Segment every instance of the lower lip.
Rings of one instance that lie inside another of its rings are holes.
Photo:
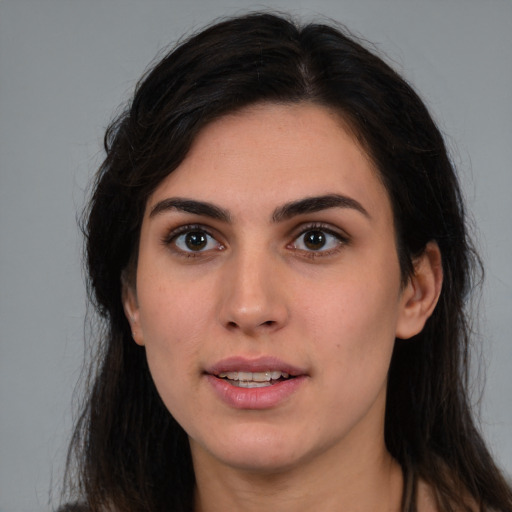
[[[243,388],[232,385],[223,379],[210,375],[206,375],[208,381],[222,401],[233,408],[240,409],[258,410],[274,408],[286,401],[306,381],[306,376],[299,376],[286,380],[278,382],[269,386],[254,388]]]

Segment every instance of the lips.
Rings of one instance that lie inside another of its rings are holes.
[[[288,373],[276,370],[272,371],[268,370],[264,372],[246,372],[242,371],[228,372],[222,372],[217,376],[223,379],[232,385],[239,387],[252,388],[270,386],[287,379],[292,378]]]
[[[286,401],[301,385],[306,379],[307,375],[306,371],[273,357],[262,357],[255,359],[250,359],[242,357],[232,357],[218,362],[206,370],[206,378],[222,401],[230,406],[239,409],[260,409],[273,408]]]
[[[273,357],[261,357],[254,359],[236,356],[224,359],[214,364],[206,369],[206,373],[213,375],[218,376],[222,373],[238,372],[239,373],[247,372],[256,373],[262,373],[278,371],[287,374],[292,377],[302,375],[306,375],[306,370],[292,365],[277,358]]]

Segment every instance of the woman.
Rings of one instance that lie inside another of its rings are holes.
[[[160,61],[140,82],[132,102],[105,135],[107,156],[99,171],[85,225],[91,296],[105,324],[98,369],[71,446],[78,461],[78,498],[91,510],[138,511],[299,510],[512,511],[512,493],[491,458],[471,418],[466,381],[469,327],[463,310],[477,262],[466,233],[461,193],[441,136],[420,99],[404,81],[381,60],[335,28],[322,25],[300,26],[280,16],[254,14],[218,23],[187,40]]]

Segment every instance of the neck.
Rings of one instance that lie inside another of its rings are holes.
[[[282,512],[303,512],[320,509],[324,512],[374,512],[378,510],[384,512],[399,512],[403,485],[401,468],[388,452],[382,442],[380,450],[376,451],[374,446],[342,458],[331,450],[323,456],[296,466],[292,469],[263,474],[224,466],[213,468],[206,464],[199,464],[195,467],[197,487],[196,492],[196,512],[223,512],[230,510],[249,512],[261,512],[261,510],[278,510]]]

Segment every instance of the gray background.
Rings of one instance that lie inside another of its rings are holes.
[[[81,271],[80,240],[74,216],[83,205],[86,185],[101,159],[102,133],[117,106],[129,97],[137,78],[162,47],[218,16],[264,7],[250,1],[160,1],[0,0],[0,503],[0,512],[49,510],[49,488],[58,489],[71,421],[71,399],[83,357],[83,323],[85,301]],[[511,0],[318,0],[302,1],[272,1],[265,5],[309,17],[320,15],[335,18],[378,45],[398,69],[420,90],[441,126],[459,168],[471,211],[475,217],[478,241],[487,269],[480,328],[488,376],[482,411],[482,426],[493,451],[501,465],[512,474],[512,340],[512,232],[510,221],[512,210],[512,6]]]

